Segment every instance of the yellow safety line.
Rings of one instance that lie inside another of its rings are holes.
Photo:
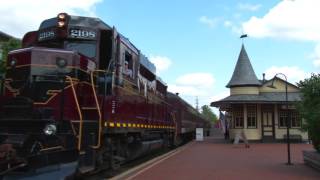
[[[70,76],[66,76],[66,78],[70,80],[70,82],[74,98],[74,99],[76,103],[77,109],[79,116],[80,121],[79,124],[79,129],[78,144],[78,148],[79,152],[81,149],[82,139],[83,123],[83,119],[82,114],[79,103],[77,97],[74,86],[72,78]]]

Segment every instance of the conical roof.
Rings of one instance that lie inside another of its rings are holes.
[[[261,86],[261,82],[258,80],[256,75],[253,69],[246,51],[244,46],[242,43],[242,47],[239,55],[238,60],[231,79],[227,85],[226,86],[226,87],[231,88],[231,87],[248,86]]]

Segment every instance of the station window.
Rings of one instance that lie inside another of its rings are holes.
[[[294,111],[292,111],[289,117],[291,117],[291,127],[296,128],[300,128],[301,126],[301,120],[299,116],[299,113]]]
[[[288,113],[290,120],[289,122],[291,123],[291,127],[296,128],[300,128],[301,126],[301,120],[299,116],[299,113],[295,111],[289,111]],[[286,116],[287,112],[285,110],[281,110],[280,112],[279,110],[279,127],[283,127],[283,128],[287,127],[286,124]]]
[[[257,120],[256,105],[248,105],[247,108],[247,127],[250,128],[256,128],[257,126]]]
[[[279,127],[286,127],[286,116],[287,112],[283,110],[282,110],[280,111],[279,112]]]
[[[234,128],[243,128],[243,121],[244,123],[243,114],[243,106],[241,105],[236,105],[238,106],[233,106],[232,111],[233,109],[233,114]]]

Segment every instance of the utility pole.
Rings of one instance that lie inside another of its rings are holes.
[[[196,109],[199,113],[199,107],[198,96],[196,96]]]

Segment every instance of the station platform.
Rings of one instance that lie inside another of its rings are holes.
[[[265,180],[275,179],[287,180],[304,180],[320,179],[320,172],[303,164],[302,150],[313,150],[312,145],[308,144],[291,144],[291,157],[293,165],[286,165],[287,159],[287,145],[278,143],[262,143],[250,144],[250,148],[245,148],[244,144],[233,145],[220,137],[207,137],[201,142],[193,141],[177,150],[169,155],[156,160],[152,163],[144,166],[124,176],[115,177],[112,179],[143,180],[181,180],[208,180],[230,180],[249,180],[254,179]]]

